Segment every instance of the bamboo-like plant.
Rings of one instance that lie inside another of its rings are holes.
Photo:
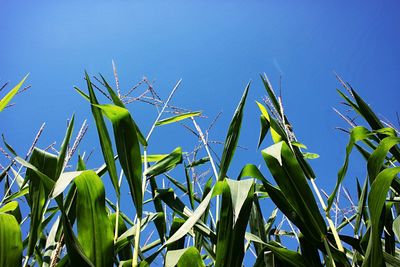
[[[400,192],[399,167],[400,153],[398,131],[392,124],[381,121],[352,87],[338,78],[349,94],[338,91],[347,106],[364,119],[364,126],[357,126],[351,119],[337,111],[350,125],[350,130],[340,128],[349,133],[349,141],[344,151],[344,162],[337,175],[337,183],[330,194],[317,187],[317,176],[309,162],[316,154],[305,152],[307,147],[298,140],[284,111],[282,99],[276,95],[266,75],[260,75],[266,91],[265,103],[256,102],[260,112],[260,138],[254,143],[262,146],[269,131],[273,141],[260,151],[269,172],[265,174],[253,164],[244,165],[237,177],[228,171],[238,145],[250,82],[245,88],[227,132],[221,156],[216,154],[208,138],[208,130],[203,131],[198,122],[203,113],[172,106],[171,100],[182,82],[177,83],[165,101],[160,98],[149,81],[144,79],[124,94],[120,90],[114,64],[116,91],[103,76],[91,77],[85,72],[87,91],[74,87],[90,108],[96,128],[104,164],[96,169],[87,168],[84,155],[77,156],[75,165],[71,163],[74,154],[87,129],[85,121],[72,144],[75,120],[74,115],[69,121],[64,139],[57,153],[49,153],[50,149],[55,150],[53,144],[42,150],[35,146],[43,128],[42,126],[25,158],[19,156],[3,136],[3,143],[8,151],[1,149],[9,161],[1,171],[0,180],[5,189],[0,201],[0,266],[147,266],[159,264],[166,266],[246,266],[251,262],[256,266],[400,266],[399,247],[400,235],[399,196]],[[149,148],[157,152],[157,142],[150,137],[158,127],[179,122],[200,140],[191,153],[178,147],[169,153],[149,154]],[[364,181],[357,181],[357,202],[353,201],[343,182],[351,165],[350,156],[354,148],[365,158],[367,168]],[[158,107],[158,113],[147,134],[143,133],[126,105],[138,100]],[[121,209],[121,188],[124,183],[128,185],[132,201],[129,209]],[[22,85],[25,78],[0,101],[0,112],[5,108]],[[339,200],[343,192],[351,203],[351,208],[346,211]],[[143,84],[148,88],[136,98],[129,95]],[[105,96],[110,103],[100,103],[98,92]],[[112,187],[105,188],[104,179],[109,179]],[[266,211],[273,211],[265,218]],[[193,128],[183,122],[191,122]]]

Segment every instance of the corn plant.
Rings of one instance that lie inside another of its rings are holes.
[[[208,138],[208,130],[203,131],[199,122],[202,113],[172,106],[171,100],[182,82],[177,83],[166,100],[161,99],[150,82],[145,78],[126,93],[121,92],[115,67],[116,91],[102,75],[91,77],[85,72],[86,90],[75,87],[85,103],[90,107],[104,164],[96,168],[87,168],[84,155],[73,156],[87,129],[86,121],[81,127],[73,144],[75,117],[70,118],[61,147],[57,151],[52,143],[47,149],[38,149],[35,145],[42,131],[42,127],[25,157],[20,157],[3,137],[3,143],[11,155],[9,164],[2,169],[0,180],[6,187],[0,205],[0,266],[151,266],[160,264],[166,266],[247,266],[251,260],[254,266],[382,266],[387,265],[400,266],[399,249],[400,222],[398,201],[400,190],[400,182],[398,178],[400,154],[398,132],[394,125],[381,121],[351,86],[339,79],[349,94],[338,91],[347,106],[365,120],[365,126],[357,126],[352,119],[337,111],[350,125],[349,141],[344,151],[344,162],[337,175],[337,183],[329,194],[317,186],[317,176],[308,161],[318,156],[306,151],[306,146],[298,140],[284,111],[282,99],[276,95],[266,75],[260,75],[267,94],[264,103],[256,102],[260,112],[260,136],[255,145],[266,147],[260,151],[269,173],[252,164],[244,165],[240,173],[234,176],[229,169],[238,144],[250,82],[246,87],[234,113],[224,141],[221,155],[215,152]],[[181,124],[199,140],[193,151],[185,151],[178,147],[169,153],[149,154],[149,148],[157,152],[157,141],[151,138],[154,130],[172,123]],[[367,162],[365,181],[357,181],[357,201],[353,204],[351,194],[342,186],[351,165],[350,156],[353,150],[357,150]],[[146,135],[137,124],[127,105],[138,100],[157,107],[158,113]],[[125,184],[130,188],[130,209],[121,209],[122,191]],[[338,200],[342,191],[352,203],[350,212],[344,212]],[[0,101],[2,111],[21,86],[24,80]],[[147,84],[147,89],[136,97],[129,96],[142,84]],[[270,143],[265,146],[267,133],[272,137]],[[109,179],[110,188],[105,188],[105,179]],[[107,103],[102,103],[100,96],[105,96]]]

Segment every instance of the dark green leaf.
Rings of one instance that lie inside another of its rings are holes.
[[[226,176],[228,169],[232,159],[235,152],[239,137],[242,122],[243,114],[245,103],[250,85],[250,83],[248,83],[245,89],[241,99],[237,107],[233,117],[225,140],[223,152],[220,163],[220,168],[218,176],[218,180],[223,180]]]
[[[133,123],[133,120],[127,109],[113,105],[95,105],[101,109],[108,119],[110,119],[113,125],[115,140],[120,163],[128,182],[129,188],[130,186],[131,195],[137,211],[138,217],[142,217],[143,196],[142,185],[142,163],[140,150],[136,128]]]
[[[116,193],[119,198],[120,191],[118,181],[118,177],[114,157],[114,155],[110,138],[105,122],[103,118],[102,113],[100,108],[95,106],[99,104],[96,97],[89,76],[85,71],[85,75],[89,92],[91,107],[92,114],[95,121],[101,147],[105,163],[112,183]]]

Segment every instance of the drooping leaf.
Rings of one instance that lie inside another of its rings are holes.
[[[113,231],[111,223],[108,218],[105,205],[105,193],[103,184],[100,178],[92,171],[85,171],[75,178],[74,182],[76,186],[77,196],[76,206],[77,220],[78,240],[85,254],[95,266],[112,266],[113,258]]]
[[[396,137],[387,137],[383,139],[382,139],[378,146],[373,152],[370,157],[369,157],[367,166],[370,183],[372,183],[375,179],[378,174],[381,170],[383,166],[384,161],[390,149],[394,146],[400,143],[400,138]]]
[[[232,119],[228,131],[225,141],[224,146],[223,152],[220,163],[220,168],[218,176],[219,181],[223,180],[226,176],[228,169],[232,159],[235,152],[239,137],[242,121],[244,108],[248,92],[250,85],[250,81],[246,87]]]
[[[168,124],[176,122],[178,122],[187,118],[198,116],[202,115],[201,114],[201,112],[197,111],[199,112],[190,112],[184,113],[174,116],[161,120],[157,121],[155,125],[155,126],[159,126]]]
[[[11,100],[17,93],[20,88],[26,79],[27,79],[28,75],[27,75],[12,89],[1,99],[0,100],[0,113],[6,107]]]
[[[21,232],[19,224],[13,215],[6,213],[0,212],[0,266],[21,266],[22,260],[22,252],[23,250]]]
[[[124,108],[126,108],[123,102],[122,101],[111,87],[104,77],[100,74],[100,75],[105,86],[109,93],[114,104],[115,105]],[[135,127],[139,142],[145,147],[148,145],[146,139],[142,133],[139,128],[136,124],[134,120],[132,120],[132,122],[134,126]]]
[[[357,126],[351,130],[350,137],[349,141],[346,147],[346,151],[344,164],[343,165],[340,169],[338,173],[337,181],[334,189],[328,199],[327,208],[326,210],[328,213],[332,206],[333,202],[335,198],[340,185],[343,181],[347,172],[349,162],[350,154],[356,142],[368,138],[370,135],[370,131],[364,127],[362,126]]]
[[[138,138],[136,128],[133,123],[133,120],[127,109],[113,105],[95,105],[101,109],[108,119],[110,119],[113,125],[115,140],[120,163],[128,182],[132,198],[135,205],[138,216],[142,217],[143,194],[142,189],[142,162]]]

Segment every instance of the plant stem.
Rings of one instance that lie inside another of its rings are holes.
[[[200,127],[196,122],[194,118],[192,116],[191,118],[193,123],[195,127],[198,132],[201,139],[206,150],[208,156],[210,160],[211,165],[215,176],[216,182],[218,179],[218,173],[212,156],[209,149],[208,144]],[[216,217],[215,219],[216,223],[218,222],[219,218],[219,196],[217,196],[216,199]]]
[[[138,255],[140,242],[141,224],[141,217],[139,217],[137,218],[136,229],[135,237],[134,252],[132,262],[132,267],[137,267],[138,265]]]
[[[344,252],[344,248],[343,247],[337,231],[335,226],[333,222],[330,217],[329,212],[326,212],[326,218],[330,227],[335,240],[336,244],[338,248],[341,252]],[[325,210],[325,212],[327,207],[324,202],[317,186],[315,182],[315,179],[310,179],[314,190],[317,195],[317,196],[322,207]]]

